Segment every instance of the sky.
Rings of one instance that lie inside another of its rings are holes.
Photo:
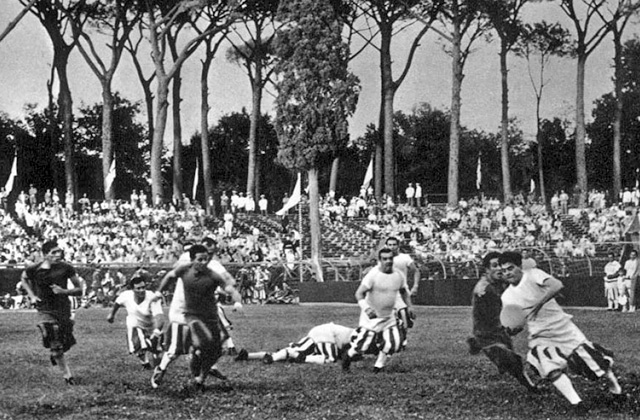
[[[51,72],[52,48],[48,36],[35,17],[28,14],[0,45],[0,112],[6,112],[13,118],[22,118],[24,105],[28,103],[37,103],[42,108],[47,102],[46,84]],[[466,65],[462,93],[462,124],[468,128],[497,133],[500,124],[501,104],[498,39],[490,43],[477,43]],[[428,33],[418,50],[409,74],[396,93],[395,109],[407,112],[420,103],[426,102],[439,109],[449,109],[451,101],[451,59],[442,49],[443,42],[433,33]],[[226,61],[223,52],[219,52],[210,73],[210,123],[214,123],[223,115],[250,107],[251,97],[249,81],[242,69]],[[380,82],[377,50],[370,48],[351,62],[351,71],[360,78],[362,89],[357,110],[350,122],[350,133],[352,138],[362,135],[368,124],[376,123],[379,110]],[[555,59],[548,70],[549,82],[543,95],[542,118],[562,117],[573,120],[575,112],[575,84],[576,62],[570,59]],[[518,119],[526,137],[533,137],[535,130],[535,99],[526,68],[526,61],[509,55],[510,116]],[[612,78],[613,42],[607,37],[587,62],[585,94],[586,114],[590,116],[594,100],[613,89]],[[188,139],[199,130],[200,121],[200,58],[197,53],[187,61],[183,70],[183,139]],[[73,51],[69,65],[70,84],[75,107],[94,104],[101,100],[99,83],[78,52]],[[129,57],[125,53],[112,86],[130,100],[143,100],[143,93]],[[551,22],[559,20],[569,29],[574,30],[557,5],[552,3],[530,5],[524,10],[525,21],[535,21],[543,18]],[[411,28],[395,37],[392,46],[395,78],[400,74],[411,39]],[[4,29],[21,8],[17,0],[4,0],[0,21],[0,31]],[[272,112],[273,97],[266,93],[263,105],[264,112]],[[631,26],[627,31],[627,38],[637,33],[637,26]],[[170,136],[170,125],[165,134],[165,142]],[[148,70],[152,67],[149,59]]]

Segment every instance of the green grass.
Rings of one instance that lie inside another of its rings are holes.
[[[385,372],[374,376],[370,358],[352,365],[350,373],[344,374],[338,364],[324,366],[281,363],[266,365],[256,361],[237,363],[225,356],[221,361],[221,369],[231,378],[227,386],[211,377],[203,394],[190,388],[186,360],[182,357],[171,366],[160,389],[152,389],[149,382],[150,372],[141,370],[137,359],[127,354],[125,340],[124,311],[120,312],[114,324],[107,324],[107,309],[93,308],[78,311],[76,327],[77,346],[67,353],[79,385],[66,386],[57,371],[49,364],[47,351],[41,347],[33,312],[0,311],[0,349],[2,355],[0,389],[0,419],[335,419],[531,419],[570,418],[565,400],[548,385],[540,395],[531,395],[508,376],[500,374],[484,356],[469,356],[465,342],[471,327],[470,308],[447,308],[417,307],[417,326],[412,330],[408,350],[392,357]],[[592,408],[588,418],[637,418],[640,414],[640,379],[637,373],[640,357],[639,315],[611,313],[600,310],[571,309],[574,319],[590,339],[616,351],[616,371],[631,399],[621,407],[609,408],[605,384],[574,378],[575,387]],[[355,305],[331,305],[286,305],[246,306],[243,314],[227,312],[235,325],[234,338],[237,346],[255,350],[274,350],[300,338],[312,326],[329,321],[354,326],[360,309]],[[522,354],[526,351],[525,335],[516,339],[517,348]]]

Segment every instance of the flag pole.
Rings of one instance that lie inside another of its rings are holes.
[[[303,252],[303,236],[302,231],[303,227],[302,218],[302,196],[300,196],[300,200],[298,203],[299,230],[300,240],[299,246],[300,250],[299,273],[299,281],[302,282],[303,280],[303,270],[302,261],[304,253]],[[300,187],[302,182],[301,178],[301,173],[299,173],[300,181]],[[300,190],[300,195],[302,192]]]

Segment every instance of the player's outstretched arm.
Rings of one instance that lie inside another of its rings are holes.
[[[108,317],[107,318],[107,322],[109,323],[113,323],[115,318],[115,316],[121,305],[118,305],[120,304],[114,302],[112,309]]]
[[[154,295],[153,301],[162,298],[162,291],[167,287],[169,283],[177,279],[178,275],[176,273],[176,269],[178,268],[174,268],[166,273],[164,277],[162,279]]]
[[[26,272],[27,271],[24,271],[21,276],[21,280],[22,286],[27,293],[32,303],[35,304],[41,300],[40,298],[35,295],[31,286],[31,281],[28,276]]]

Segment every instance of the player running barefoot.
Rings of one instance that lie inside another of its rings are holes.
[[[585,412],[586,408],[566,373],[567,369],[574,373],[593,380],[603,377],[607,378],[609,390],[616,400],[624,398],[621,387],[612,370],[613,361],[612,353],[597,344],[590,342],[572,321],[572,316],[565,313],[554,298],[564,285],[554,277],[539,269],[522,270],[521,254],[514,252],[504,252],[499,259],[505,281],[511,285],[502,294],[503,311],[508,307],[521,307],[529,332],[529,351],[526,360],[535,367],[543,378],[548,378],[554,386],[570,403],[576,412]]]
[[[355,294],[358,303],[362,310],[360,318],[359,326],[351,336],[351,343],[347,351],[343,354],[342,367],[344,371],[348,371],[352,360],[355,356],[378,350],[378,356],[374,366],[374,372],[378,373],[383,369],[389,356],[401,350],[403,341],[396,316],[395,309],[397,295],[400,294],[407,307],[408,316],[412,316],[411,302],[406,280],[402,273],[393,269],[394,252],[388,248],[383,248],[378,251],[378,266],[371,269],[363,279]]]

